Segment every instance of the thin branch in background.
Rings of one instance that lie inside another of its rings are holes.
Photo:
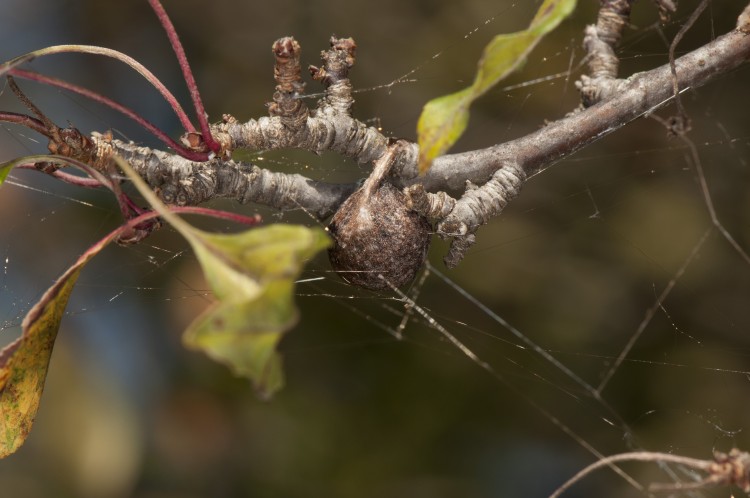
[[[670,66],[672,77],[674,95],[678,109],[678,116],[669,121],[654,115],[649,116],[661,123],[672,133],[677,135],[687,146],[690,153],[690,160],[695,168],[699,181],[702,193],[712,224],[747,263],[750,264],[750,257],[718,219],[699,155],[696,147],[692,140],[686,135],[689,130],[689,119],[680,100],[677,76],[674,59],[674,52],[677,45],[687,31],[691,27],[708,4],[707,0],[703,0],[676,36],[670,47]],[[647,327],[689,265],[694,259],[712,231],[708,230],[703,235],[686,259],[651,307],[647,311],[643,319],[636,330],[615,361],[605,374],[597,389],[597,393],[601,393]]]
[[[688,148],[689,152],[689,160],[695,168],[701,190],[711,221],[714,226],[746,263],[750,264],[750,256],[747,252],[737,241],[719,220],[705,174],[698,150],[694,142],[683,132],[679,132],[678,136],[685,144]],[[652,114],[650,117],[661,123],[670,131],[674,131],[673,125],[674,124]]]
[[[652,452],[634,452],[615,455],[598,460],[579,472],[556,490],[549,498],[557,498],[574,484],[596,470],[605,466],[610,466],[615,463],[629,461],[671,463],[706,472],[708,476],[699,481],[683,484],[655,484],[649,487],[649,491],[686,490],[693,490],[717,485],[738,486],[746,493],[750,491],[750,455],[735,448],[728,453],[716,452],[713,460],[703,460],[666,453]]]
[[[614,410],[590,385],[564,365],[547,351],[543,349],[480,301],[454,282],[428,262],[426,266],[432,274],[438,277],[455,291],[477,307],[523,342],[528,347],[562,372],[569,378],[581,386],[584,390],[592,395],[600,405],[610,413],[622,426],[626,435],[631,432],[630,428],[625,424]],[[554,425],[597,458],[601,459],[605,456],[577,434],[563,422],[546,409],[533,400],[524,392],[514,386],[488,364],[484,363],[479,365],[542,414]],[[643,487],[632,477],[614,464],[609,464],[610,468],[637,490],[643,492]],[[426,312],[414,304],[413,309],[423,317]],[[428,324],[437,323],[431,316]],[[404,298],[404,294],[396,289],[398,295]]]
[[[262,218],[259,214],[248,216],[233,212],[193,206],[185,206],[181,207],[175,206],[170,206],[170,210],[178,214],[189,214],[205,216],[228,221],[248,226],[252,226],[262,222]]]
[[[710,0],[702,0],[691,15],[687,22],[683,25],[671,43],[669,50],[669,58],[674,96],[678,111],[678,115],[667,122],[657,116],[651,116],[666,126],[669,131],[678,136],[687,146],[690,152],[690,159],[696,171],[704,201],[710,216],[712,223],[725,239],[746,262],[750,265],[750,256],[723,225],[718,217],[709,188],[697,148],[694,143],[687,135],[690,128],[689,119],[682,103],[676,69],[675,56],[676,47],[690,28],[694,25],[698,18],[708,5]],[[748,20],[743,18],[750,8],[749,4],[738,19],[738,26],[741,30]]]
[[[681,100],[679,85],[676,69],[675,56],[676,48],[688,30],[690,30],[704,10],[708,6],[709,0],[702,0],[685,23],[682,26],[674,38],[669,48],[669,63],[672,76],[672,87],[678,114],[671,125],[675,133],[680,134],[687,132],[690,128],[690,122]]]
[[[708,185],[702,164],[696,147],[693,141],[685,135],[680,135],[680,138],[685,142],[689,149],[691,161],[695,167],[704,201],[710,216],[712,223],[720,233],[742,258],[746,263],[750,264],[750,256],[745,250],[722,224],[718,217]]]
[[[708,238],[713,229],[709,228],[701,237],[695,245],[690,253],[659,295],[652,306],[648,309],[642,321],[614,362],[603,376],[602,380],[596,389],[596,393],[600,396],[602,392],[630,352],[635,344],[646,329],[655,315],[694,259],[697,257],[702,247]]]
[[[23,157],[3,164],[3,166],[10,164],[14,167],[33,168],[45,173],[55,175],[59,166],[69,166],[79,169],[89,176],[88,180],[70,175],[65,175],[62,180],[79,186],[88,187],[98,186],[107,188],[114,194],[123,218],[126,222],[142,215],[148,211],[138,207],[129,197],[122,192],[118,181],[107,175],[83,161],[64,155],[39,155]],[[160,226],[160,222],[148,220],[147,224],[132,226],[118,237],[118,243],[125,244],[131,244],[139,242]]]
[[[185,52],[174,27],[164,8],[158,0],[148,0],[160,23],[166,32],[170,43],[175,53],[193,102],[199,123],[203,140],[206,145],[212,152],[216,153],[221,150],[221,145],[213,138],[207,118],[207,115],[193,74],[187,59]],[[189,132],[192,130],[185,130]]]

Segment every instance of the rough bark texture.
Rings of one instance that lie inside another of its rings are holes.
[[[738,17],[738,28],[664,66],[623,79],[617,79],[618,62],[615,50],[628,19],[633,0],[602,0],[597,24],[587,28],[584,44],[590,58],[589,74],[580,78],[583,108],[526,136],[479,150],[441,156],[424,176],[417,176],[418,145],[402,142],[389,162],[390,175],[382,194],[407,203],[408,208],[436,221],[438,235],[455,240],[448,258],[454,265],[473,241],[476,230],[498,214],[519,191],[525,179],[617,129],[672,102],[681,91],[702,86],[718,76],[732,71],[750,58],[747,9]],[[375,164],[389,153],[389,141],[377,128],[369,127],[351,116],[352,88],[348,75],[355,63],[356,45],[351,38],[331,38],[329,49],[321,53],[322,67],[310,67],[311,75],[326,88],[315,109],[309,109],[301,98],[305,89],[300,74],[300,45],[288,36],[274,43],[276,91],[269,106],[269,116],[241,123],[228,114],[210,130],[221,148],[209,162],[195,162],[178,155],[121,142],[99,133],[68,154],[103,170],[114,152],[124,157],[167,202],[181,205],[197,204],[219,197],[263,204],[282,210],[303,209],[322,220],[333,214],[357,186],[353,184],[336,185],[310,179],[301,175],[277,173],[229,158],[235,149],[267,150],[296,148],[318,153],[330,150],[361,164]],[[675,7],[671,1],[658,0],[659,11],[668,14]],[[464,193],[457,200],[450,197],[445,191]],[[188,137],[188,145],[200,139],[200,135]]]
[[[194,205],[216,198],[231,198],[243,203],[252,202],[265,205],[281,210],[293,210],[304,209],[321,220],[332,215],[338,207],[356,188],[356,184],[334,184],[316,181],[301,175],[275,172],[248,163],[216,160],[205,162],[193,162],[169,153],[116,140],[111,140],[111,151],[123,157],[160,195],[165,202],[178,205]],[[94,134],[93,139],[101,144],[102,136]]]
[[[484,149],[439,157],[424,177],[417,178],[416,161],[405,164],[400,176],[406,179],[405,183],[422,183],[427,191],[461,189],[467,179],[475,184],[481,184],[488,180],[497,169],[510,162],[518,162],[526,172],[527,176],[553,164],[638,118],[669,104],[673,97],[670,67],[666,64],[653,70],[636,74],[626,79],[621,91],[607,100],[575,114],[554,122],[529,135]],[[750,59],[750,37],[738,28],[675,61],[680,90],[701,87],[718,76],[730,72]]]
[[[667,105],[673,97],[669,64],[656,69],[634,75],[622,82],[621,91],[608,100],[554,122],[526,136],[483,149],[443,156],[437,159],[426,175],[418,178],[416,166],[417,144],[408,146],[391,173],[395,184],[405,186],[420,183],[428,193],[444,190],[461,191],[467,181],[480,186],[505,164],[518,163],[527,176],[553,164],[636,119]],[[115,151],[135,161],[140,172],[157,188],[171,177],[189,184],[191,178],[206,187],[185,189],[181,198],[186,204],[195,204],[216,197],[231,197],[243,202],[271,202],[272,206],[281,209],[305,208],[324,217],[335,211],[348,193],[355,190],[355,185],[333,185],[294,175],[275,173],[273,180],[253,188],[227,188],[225,181],[217,191],[204,178],[215,176],[217,169],[234,171],[225,173],[231,178],[246,176],[255,166],[244,163],[217,159],[203,163],[193,162],[169,153],[115,141]],[[300,148],[316,153],[332,150],[363,164],[373,162],[385,152],[388,140],[379,131],[324,105],[313,115],[308,117],[299,133],[291,133],[279,117],[266,117],[240,124],[232,119],[213,127],[218,139],[233,149],[245,147],[257,150]],[[737,29],[677,59],[676,68],[680,89],[697,88],[745,63],[750,57],[750,36],[741,29]],[[295,193],[294,200],[279,202],[278,184],[290,185],[285,191]],[[96,134],[93,141],[101,140]]]
[[[572,154],[588,144],[616,130],[637,118],[667,105],[673,98],[669,64],[621,80],[620,91],[605,101],[552,123],[529,135],[484,149],[442,156],[436,160],[425,176],[418,177],[416,168],[417,146],[411,143],[392,173],[396,182],[403,186],[419,183],[429,192],[444,190],[461,190],[467,181],[481,185],[505,164],[516,162],[523,168],[527,176]],[[267,117],[242,123],[228,117],[224,122],[214,126],[213,130],[220,142],[230,149],[245,148],[260,150],[299,148],[315,153],[334,151],[363,164],[371,163],[384,154],[389,140],[375,128],[369,127],[336,108],[323,102],[305,121],[299,132],[291,132],[279,116]],[[697,88],[745,63],[750,57],[750,37],[741,29],[736,29],[675,60],[679,89]],[[315,189],[321,189],[321,199],[305,198],[316,206],[315,212],[333,212],[337,206],[332,204],[320,210],[325,203],[342,201],[337,197],[331,197],[325,183],[315,182]],[[191,162],[169,154],[152,151],[162,161],[167,161],[172,168],[179,164],[185,165]],[[213,193],[209,191],[200,199],[187,199],[188,203],[200,202],[214,196],[226,196],[226,191]],[[249,168],[245,163],[219,161],[223,168]],[[125,153],[136,146],[118,142],[117,153]],[[190,167],[194,175],[202,175],[202,167]],[[199,163],[214,169],[213,162]],[[159,169],[160,165],[154,162],[152,169]]]

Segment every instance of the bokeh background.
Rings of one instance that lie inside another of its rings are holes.
[[[0,495],[12,497],[411,497],[542,497],[594,459],[584,443],[605,454],[644,449],[708,458],[714,449],[748,448],[750,266],[714,229],[698,249],[696,245],[712,224],[684,143],[668,137],[656,120],[641,119],[533,178],[503,215],[479,232],[478,242],[458,269],[447,272],[440,262],[447,245],[436,240],[430,261],[453,285],[432,271],[424,280],[417,302],[492,367],[491,375],[463,355],[417,316],[409,319],[400,342],[391,335],[402,321],[405,306],[395,298],[350,289],[333,276],[324,256],[310,263],[303,277],[324,279],[298,285],[301,322],[282,342],[288,386],[271,401],[257,400],[248,383],[180,344],[180,332],[210,301],[196,263],[185,243],[168,227],[135,248],[109,248],[86,268],[76,289],[58,339],[41,408],[30,439],[18,453],[0,463]],[[227,112],[242,120],[263,115],[273,92],[271,42],[293,34],[303,46],[305,64],[316,64],[331,35],[354,36],[360,50],[351,78],[357,89],[355,115],[394,136],[413,139],[420,108],[429,99],[464,87],[470,79],[482,48],[494,34],[524,28],[539,2],[439,1],[163,1],[181,36],[212,120]],[[80,253],[119,223],[115,203],[104,193],[68,187],[34,172],[14,172],[0,195],[0,344],[16,338],[24,313]],[[78,0],[1,0],[0,5],[0,57],[4,60],[46,45],[78,42],[105,46],[127,52],[153,70],[186,104],[189,100],[170,48],[145,0],[113,2]],[[578,104],[573,82],[580,71],[583,26],[594,19],[598,2],[581,2],[573,17],[538,47],[522,70],[473,106],[470,128],[455,150],[483,147],[527,133],[573,109]],[[744,248],[750,250],[748,66],[710,85],[684,94],[701,160],[720,221]],[[176,137],[180,131],[173,114],[148,85],[116,62],[83,55],[61,55],[33,62],[32,68],[85,85],[127,104]],[[698,2],[684,0],[672,22],[660,27],[652,3],[639,1],[621,50],[624,75],[665,64],[668,43]],[[72,123],[84,131],[113,129],[121,137],[157,146],[147,134],[110,111],[54,89],[21,83],[33,100],[59,124]],[[264,166],[333,181],[353,181],[367,172],[337,156],[288,151],[262,155]],[[600,403],[571,379],[572,373],[595,387],[677,271],[696,247],[699,252],[607,386]],[[695,48],[732,28],[744,1],[713,2],[678,49]],[[642,493],[605,469],[571,489],[565,496],[638,496]],[[30,131],[4,125],[0,130],[0,161],[45,149]],[[467,292],[570,368],[568,375],[526,348],[497,320],[470,302],[459,290]],[[226,201],[213,206],[264,215],[268,221],[315,223],[303,213],[278,214]],[[649,463],[622,467],[643,484],[668,481],[667,472]],[[7,87],[0,93],[0,109],[21,111]],[[739,491],[720,488],[689,496],[728,496]],[[233,227],[196,220],[203,226],[226,231]],[[683,469],[673,468],[681,480],[694,478]],[[571,438],[554,419],[578,435]]]

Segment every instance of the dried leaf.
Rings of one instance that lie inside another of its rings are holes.
[[[573,11],[577,0],[545,0],[537,12],[528,29],[515,33],[498,35],[486,46],[480,59],[473,84],[469,87],[458,92],[434,99],[425,105],[417,125],[418,139],[420,148],[418,166],[420,174],[425,173],[430,167],[434,159],[445,152],[460,138],[468,123],[470,105],[475,100],[520,66],[539,41]]]
[[[118,233],[114,232],[93,246],[48,289],[37,304],[30,310],[23,321],[21,337],[0,351],[0,459],[15,452],[24,442],[28,436],[38,409],[45,382],[49,362],[54,344],[69,297],[80,273],[85,264],[103,249]]]

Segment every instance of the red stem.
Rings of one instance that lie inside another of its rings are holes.
[[[254,225],[260,223],[261,219],[260,215],[248,216],[241,215],[234,213],[192,206],[170,206],[169,210],[177,214],[194,214],[232,221],[246,225]],[[155,211],[148,211],[127,221],[121,228],[127,227],[132,228],[145,221],[158,217],[159,213]]]
[[[64,53],[82,53],[110,57],[128,65],[135,70],[156,88],[176,113],[184,128],[188,132],[194,132],[195,129],[184,111],[175,97],[154,74],[133,58],[121,52],[103,47],[83,45],[58,45],[44,48],[21,56],[4,63],[0,64],[0,76],[4,75],[19,65],[30,61],[40,56]]]
[[[203,139],[208,148],[215,153],[220,151],[221,146],[212,136],[208,122],[207,117],[197,85],[181,43],[174,27],[165,10],[159,0],[148,0],[160,23],[165,30],[171,45],[176,55],[192,99],[200,126]]]
[[[247,216],[232,212],[217,210],[196,206],[184,206],[180,207],[174,206],[170,206],[170,210],[178,214],[192,214],[213,217],[213,218],[222,219],[245,225],[254,225],[262,222],[262,219],[260,215]]]
[[[50,138],[49,131],[43,122],[36,118],[23,114],[11,112],[0,112],[0,121],[23,125],[49,138]]]
[[[105,186],[99,181],[92,178],[73,175],[60,170],[54,170],[50,175],[66,183],[85,188],[99,188]],[[15,167],[18,169],[29,169],[39,171],[35,164],[23,164]]]
[[[52,175],[66,182],[85,187],[107,187],[116,194],[122,191],[117,187],[113,188],[114,182],[108,182],[106,177],[86,164],[73,159],[56,156],[49,156],[50,162],[56,162],[66,164],[78,168],[92,176],[91,178],[82,178],[57,170]],[[170,210],[178,214],[194,214],[232,221],[244,225],[252,225],[260,223],[262,219],[260,215],[248,216],[232,212],[218,210],[196,206],[169,206]],[[128,221],[128,225],[132,227],[159,214],[143,218],[144,214],[155,213],[151,211],[145,212],[131,201],[129,197],[124,195],[119,201],[124,201],[130,209],[140,214],[136,217]],[[18,168],[39,170],[35,167],[35,163],[25,163],[14,166]],[[133,225],[132,220],[141,220]]]
[[[178,143],[153,124],[132,110],[117,102],[96,92],[62,80],[31,71],[15,68],[8,72],[17,77],[64,89],[83,96],[94,101],[107,106],[123,114],[136,122],[149,131],[181,156],[192,161],[203,162],[208,160],[208,154],[194,151]],[[36,131],[46,135],[47,134],[28,126]]]

